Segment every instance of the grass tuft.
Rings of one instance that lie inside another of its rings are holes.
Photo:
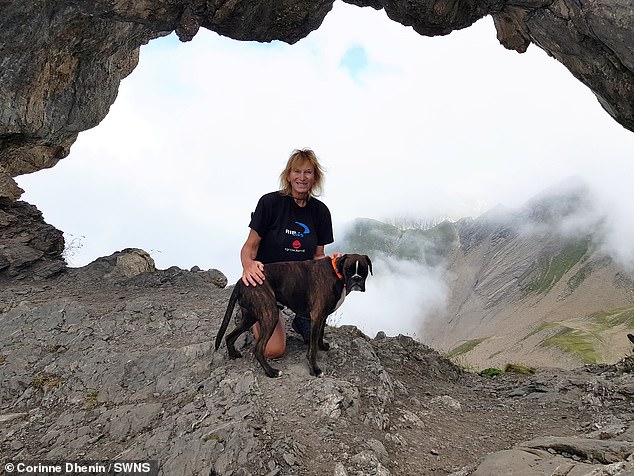
[[[480,374],[479,375],[487,377],[494,377],[500,375],[501,375],[505,372],[503,370],[496,368],[487,368],[478,373]]]
[[[98,392],[94,391],[92,392],[87,393],[84,399],[84,408],[87,410],[92,410],[98,407],[100,403],[99,404],[98,397]]]
[[[536,369],[532,367],[525,366],[518,364],[512,364],[510,363],[505,366],[504,372],[509,373],[513,373],[526,375],[530,375],[536,373]]]
[[[478,345],[487,339],[487,337],[483,338],[473,339],[464,343],[448,352],[447,357],[451,359],[456,357],[467,353],[472,350]]]
[[[34,387],[42,390],[46,390],[59,387],[62,381],[60,377],[52,374],[42,373],[38,373],[33,379],[31,383]]]
[[[224,442],[223,441],[223,440],[220,436],[215,433],[211,433],[206,435],[202,438],[204,442],[212,441],[220,443]]]

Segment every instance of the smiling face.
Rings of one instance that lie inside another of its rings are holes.
[[[324,173],[314,152],[309,149],[295,149],[288,160],[285,168],[279,176],[280,184],[280,192],[285,195],[291,195],[297,200],[305,200],[312,196],[319,196],[323,189]]]
[[[289,182],[292,192],[293,198],[306,198],[310,192],[315,182],[315,172],[313,166],[307,161],[305,161],[293,167],[292,167],[288,174],[287,181]]]

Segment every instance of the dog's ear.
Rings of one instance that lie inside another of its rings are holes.
[[[337,258],[336,263],[337,273],[341,275],[343,275],[343,268],[344,262],[348,255],[346,254],[345,254]]]
[[[369,270],[371,275],[373,275],[372,270],[372,263],[370,259],[367,255],[364,255],[366,259],[368,264],[368,268]]]

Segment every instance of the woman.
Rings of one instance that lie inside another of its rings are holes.
[[[243,268],[242,280],[245,285],[255,286],[262,283],[265,278],[263,271],[266,263],[285,261],[296,261],[325,258],[325,245],[334,242],[330,212],[325,204],[316,198],[322,190],[324,175],[315,153],[311,149],[294,150],[289,159],[284,170],[280,175],[280,190],[269,193],[261,197],[251,217],[249,234],[241,252],[241,260]],[[283,323],[283,319],[279,319],[277,326],[266,347],[265,354],[266,358],[277,358],[284,354],[286,342],[286,335]],[[296,315],[292,324],[293,329],[301,334],[306,344],[310,336],[310,317]],[[253,329],[257,338],[259,331],[259,324],[255,323]]]

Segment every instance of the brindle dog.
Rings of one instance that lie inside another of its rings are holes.
[[[220,329],[215,341],[215,350],[219,348],[237,301],[242,309],[242,318],[234,330],[225,337],[229,357],[233,359],[242,356],[235,348],[235,340],[258,320],[260,324],[260,334],[254,346],[254,354],[268,377],[279,377],[282,372],[271,367],[264,355],[266,345],[276,326],[279,318],[278,303],[301,315],[310,316],[311,330],[309,346],[307,356],[311,375],[321,377],[323,373],[316,363],[317,348],[328,351],[329,345],[322,339],[327,317],[341,305],[347,294],[353,291],[365,292],[365,283],[368,273],[372,274],[372,264],[368,255],[346,254],[334,260],[328,258],[304,261],[271,263],[264,266],[265,279],[262,285],[246,286],[240,279],[236,284],[231,295]]]

